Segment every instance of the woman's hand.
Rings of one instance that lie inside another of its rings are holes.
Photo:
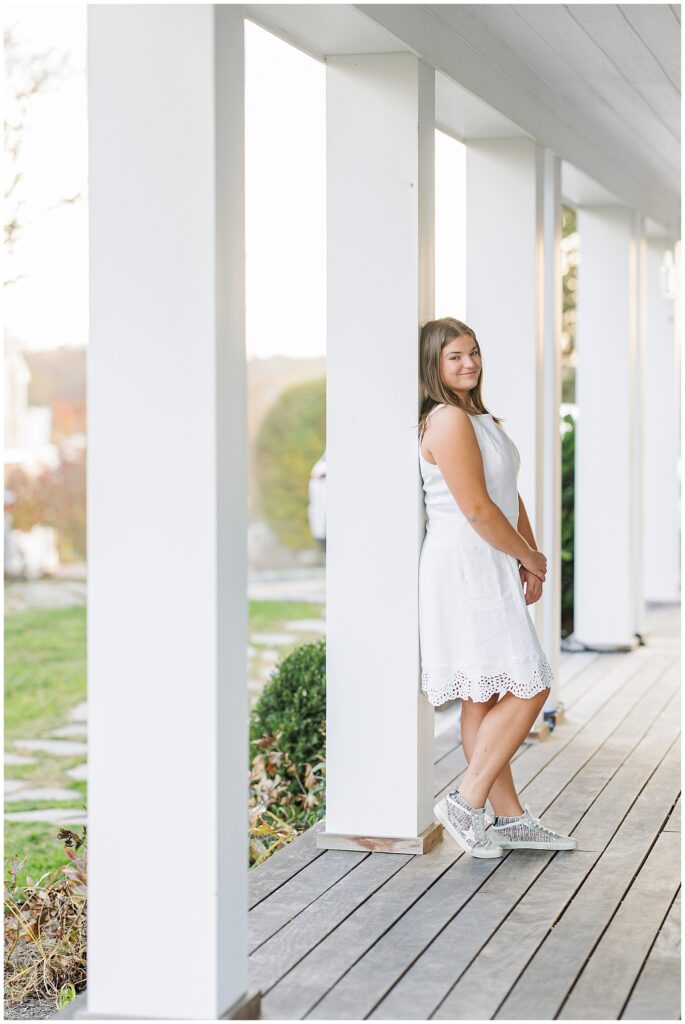
[[[519,560],[521,565],[530,572],[537,576],[542,582],[546,581],[547,561],[545,554],[537,549],[529,546],[528,551],[524,557]]]
[[[522,565],[520,565],[519,570],[522,586],[525,584],[525,603],[528,605],[537,602],[540,598],[542,594],[543,583],[541,579]]]

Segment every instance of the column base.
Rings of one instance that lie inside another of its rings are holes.
[[[422,833],[415,837],[401,837],[395,838],[387,837],[363,836],[348,834],[339,834],[324,832],[318,834],[316,840],[317,848],[342,850],[421,854],[427,853],[442,837],[443,827],[440,823],[432,822]]]
[[[113,1020],[134,1020],[149,1019],[156,1020],[161,1018],[124,1017],[117,1015],[101,1015],[88,1012],[86,990],[83,990],[62,1010],[51,1015],[50,1019],[67,1019],[108,1021]],[[228,1020],[233,1019],[247,1019],[260,1020],[261,994],[259,990],[251,989],[228,1010],[220,1019]]]
[[[530,742],[537,742],[546,739],[550,736],[552,731],[548,722],[543,720],[542,720],[539,725],[534,725],[527,735],[525,741]]]
[[[260,1020],[261,998],[261,992],[256,989],[251,989],[228,1010],[220,1019],[226,1020],[237,1019],[245,1019]]]

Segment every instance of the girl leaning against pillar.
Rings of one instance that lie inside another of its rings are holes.
[[[420,362],[424,397],[419,419],[419,456],[428,521],[419,564],[419,610],[422,690],[434,707],[454,698],[461,698],[461,736],[468,769],[459,786],[435,805],[435,815],[460,846],[474,857],[500,857],[505,849],[574,850],[578,841],[545,826],[526,804],[522,808],[513,780],[509,761],[527,735],[546,700],[553,675],[526,607],[540,598],[547,573],[546,556],[537,549],[526,511],[516,487],[521,455],[499,419],[487,410],[482,399],[483,358],[474,330],[461,321],[448,317],[424,323],[420,337]],[[484,813],[488,798],[495,816]]]

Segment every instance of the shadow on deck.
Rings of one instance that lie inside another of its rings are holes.
[[[548,739],[522,745],[512,761],[515,782],[525,802],[555,828],[579,838],[576,851],[510,851],[494,862],[465,856],[448,834],[428,854],[416,855],[320,850],[315,845],[322,821],[250,873],[250,985],[262,992],[262,1019],[680,1019],[680,721],[679,606],[648,606],[646,646],[621,654],[562,654],[559,685],[566,716]],[[455,786],[466,768],[458,737],[457,706],[436,714],[434,785],[436,799]]]

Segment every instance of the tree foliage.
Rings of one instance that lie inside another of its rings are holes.
[[[323,453],[325,445],[325,378],[299,384],[284,391],[265,417],[255,444],[255,479],[263,514],[279,541],[297,550],[311,548],[313,543],[307,515],[309,477],[313,466]]]

